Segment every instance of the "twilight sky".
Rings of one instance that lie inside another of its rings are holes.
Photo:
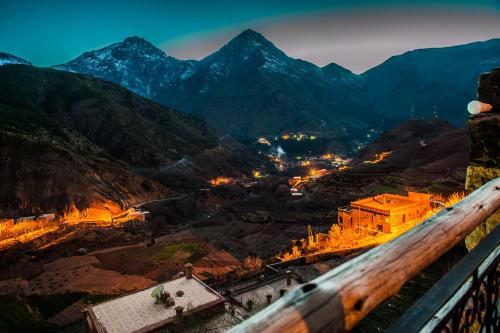
[[[83,1],[63,0],[0,0],[0,51],[9,52],[26,59],[40,66],[47,66],[68,61],[86,51],[99,48],[133,35],[144,37],[171,55],[183,59],[200,59],[219,48],[243,29],[250,28],[260,32],[290,56],[307,60],[321,66],[335,62],[358,73],[382,62],[390,56],[418,48],[447,46],[500,37],[500,0],[443,0],[439,1],[353,0],[225,0],[218,1],[198,0],[139,0],[87,0]]]

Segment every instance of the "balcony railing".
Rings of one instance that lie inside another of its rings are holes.
[[[480,332],[489,333],[500,332],[498,305],[500,289],[500,227],[496,227],[469,255],[467,255],[442,279],[421,298],[389,329],[387,333],[412,332]]]
[[[403,285],[461,241],[500,207],[500,178],[496,178],[469,195],[456,205],[445,209],[433,217],[423,222],[404,234],[353,259],[287,294],[257,314],[232,329],[230,333],[243,332],[347,332],[381,303],[397,293]],[[470,253],[440,282],[418,301],[392,328],[392,332],[459,332],[467,332],[469,326],[483,327],[485,332],[499,332],[498,296],[499,292],[498,263],[500,255],[498,227]],[[425,305],[424,311],[418,306]]]

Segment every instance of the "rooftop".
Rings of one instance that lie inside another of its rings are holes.
[[[407,206],[413,205],[419,202],[408,197],[394,194],[382,194],[376,196],[363,199],[355,201],[350,204],[353,206],[364,206],[370,208],[382,210],[387,210],[399,208],[403,208]]]
[[[254,303],[256,307],[261,307],[265,305],[267,301],[266,298],[267,295],[272,295],[272,302],[276,301],[280,296],[280,290],[285,290],[288,292],[301,284],[293,278],[291,278],[291,284],[287,286],[287,279],[285,275],[281,277],[275,278],[264,281],[260,284],[249,286],[246,288],[242,288],[242,290],[233,292],[231,297],[245,307],[248,300],[251,299]]]
[[[175,308],[178,306],[183,306],[185,312],[189,311],[191,314],[224,302],[224,298],[209,287],[194,277],[190,278],[181,277],[161,284],[164,288],[164,290],[169,292],[175,300],[175,305],[167,308],[162,304],[155,304],[155,300],[151,295],[152,291],[156,286],[89,307],[89,311],[95,325],[99,325],[104,332],[111,333],[146,332],[156,329],[174,321],[176,314]],[[176,296],[176,292],[180,290],[184,291],[184,295],[180,297]]]

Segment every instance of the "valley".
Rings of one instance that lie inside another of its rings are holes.
[[[402,235],[464,199],[474,135],[493,132],[497,120],[479,121],[484,115],[470,118],[466,128],[466,102],[474,99],[478,73],[500,65],[500,39],[442,48],[417,50],[398,55],[359,75],[334,63],[321,67],[287,55],[261,34],[247,28],[215,52],[199,60],[180,60],[168,55],[147,40],[136,36],[84,54],[66,63],[45,68],[10,54],[0,53],[0,295],[0,332],[89,332],[89,322],[80,320],[95,306],[146,293],[148,304],[162,304],[176,319],[166,331],[204,331],[181,314],[196,309],[171,307],[174,297],[179,304],[196,296],[197,287],[222,299],[217,313],[201,323],[214,326],[213,332],[223,332],[251,316],[297,286]],[[464,256],[464,247],[456,246],[430,269],[429,279],[434,283]],[[481,89],[496,98],[498,69]],[[184,280],[185,289],[164,293],[162,286]],[[409,295],[403,295],[404,310],[416,299],[412,284]],[[415,279],[418,288],[427,275],[421,272]],[[444,68],[450,58],[457,64],[450,70]],[[496,149],[489,140],[488,145],[487,154]],[[383,327],[376,317],[374,327]]]
[[[257,138],[251,149],[253,156],[238,169],[225,169],[224,163],[206,164],[221,153],[209,154],[212,148],[197,156],[187,159],[184,167],[174,164],[173,168],[149,173],[165,185],[175,174],[179,182],[175,192],[165,191],[167,198],[157,195],[141,201],[133,201],[135,209],[125,210],[127,206],[102,218],[96,210],[81,220],[81,214],[61,216],[38,233],[16,235],[14,243],[4,244],[0,274],[3,293],[20,295],[21,302],[34,306],[33,300],[41,297],[44,302],[58,302],[58,308],[51,313],[37,316],[56,325],[69,325],[80,318],[80,314],[70,309],[78,304],[85,304],[145,288],[175,277],[185,263],[191,262],[196,277],[214,286],[222,286],[231,281],[250,278],[262,270],[262,265],[296,258],[281,256],[288,251],[294,251],[292,242],[307,237],[309,227],[316,233],[327,233],[337,222],[337,209],[353,200],[386,192],[404,194],[408,187],[422,192],[440,188],[445,195],[462,190],[464,178],[457,176],[467,164],[467,152],[461,145],[446,145],[442,137],[456,130],[441,119],[421,121],[416,120],[382,136],[355,156],[347,158],[327,150],[315,156],[307,143],[316,140],[301,134],[287,134],[279,140]],[[339,247],[327,256],[335,258],[349,258],[398,234],[368,236],[370,240],[357,241],[359,245]],[[422,152],[424,159],[407,164],[403,163],[410,149],[417,151],[436,150],[454,156],[453,163],[442,162],[438,156],[431,158],[429,152]],[[312,266],[306,269],[299,266],[296,271],[305,279],[320,274],[323,266]],[[376,163],[370,162],[385,150],[393,152]],[[257,268],[248,266],[253,257],[262,261]],[[295,150],[283,148],[288,140],[294,140]],[[132,215],[137,211],[149,212],[144,219]],[[57,300],[60,295],[68,295],[69,301]],[[168,171],[169,177],[157,177]],[[414,176],[417,172],[421,175],[418,182]],[[342,259],[334,259],[335,265],[341,263]],[[429,131],[430,126],[435,126],[436,131]]]

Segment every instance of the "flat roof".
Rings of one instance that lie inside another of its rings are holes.
[[[408,197],[399,195],[391,194],[383,194],[371,197],[355,201],[350,204],[353,206],[364,206],[370,208],[381,210],[387,210],[406,207],[418,203],[418,201],[413,200]]]
[[[188,311],[191,314],[224,302],[224,298],[219,294],[193,276],[190,280],[184,277],[158,284],[164,286],[164,291],[168,291],[175,301],[176,304],[166,309],[163,304],[155,304],[155,299],[151,297],[151,293],[155,286],[98,304],[89,307],[89,311],[93,322],[101,328],[104,332],[111,333],[120,333],[147,332],[161,327],[173,321],[176,315],[175,307],[180,306],[184,307],[184,312]],[[181,289],[185,294],[181,297],[176,296],[176,292]]]
[[[246,306],[246,302],[250,299],[253,301],[256,306],[263,305],[267,303],[267,295],[272,295],[272,302],[276,301],[280,296],[280,290],[283,289],[289,291],[300,285],[292,276],[291,281],[291,285],[287,285],[287,280],[286,276],[285,276],[274,279],[269,280],[240,292],[237,291],[235,294],[231,295],[232,298],[239,302],[244,306]]]

